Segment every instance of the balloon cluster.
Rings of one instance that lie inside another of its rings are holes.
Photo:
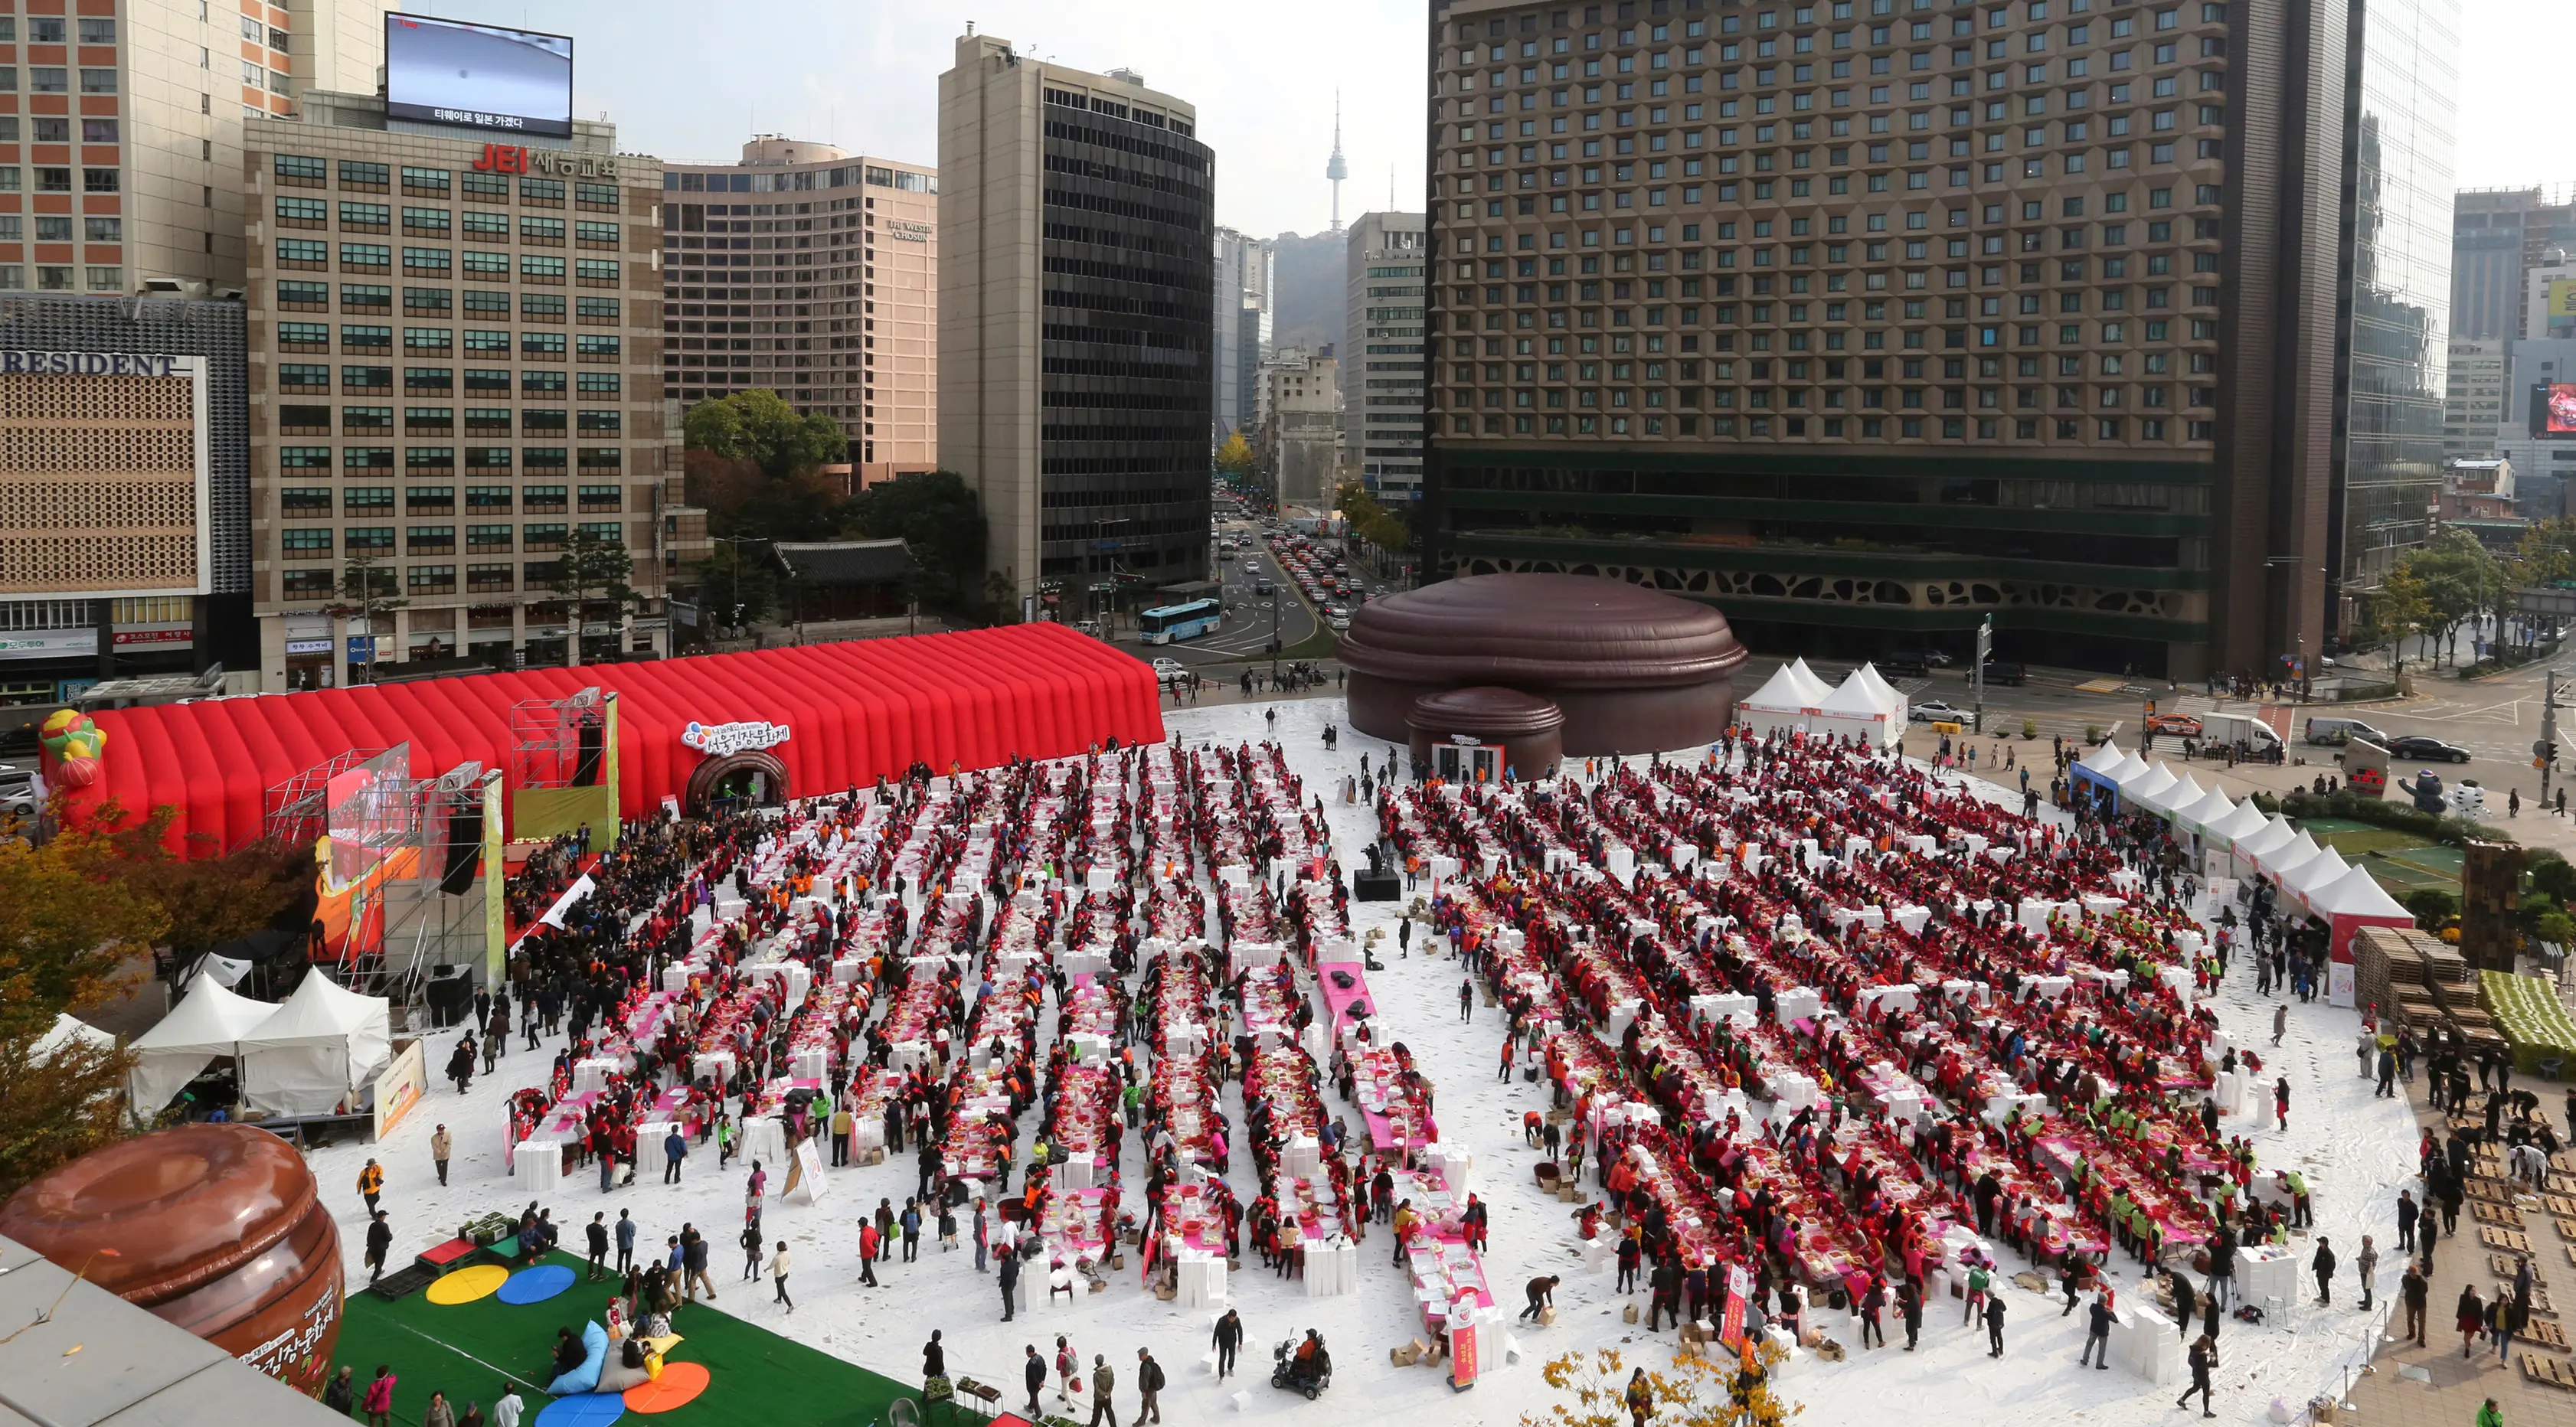
[[[96,780],[107,732],[87,715],[65,708],[53,714],[41,726],[41,745],[54,758],[58,780],[68,787],[87,787]]]

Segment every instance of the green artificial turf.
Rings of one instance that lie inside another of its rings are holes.
[[[494,1296],[464,1305],[438,1306],[417,1292],[390,1303],[360,1289],[349,1296],[334,1364],[351,1366],[360,1393],[380,1363],[390,1363],[398,1376],[394,1421],[417,1426],[431,1390],[444,1390],[460,1418],[468,1401],[490,1406],[505,1376],[516,1382],[530,1424],[547,1403],[555,1330],[599,1319],[611,1284],[576,1280],[572,1288],[545,1303],[512,1306]],[[706,1365],[711,1384],[697,1399],[672,1411],[648,1417],[629,1412],[621,1423],[667,1427],[863,1427],[890,1422],[889,1406],[898,1396],[918,1399],[920,1391],[763,1329],[702,1302],[683,1308],[673,1326],[683,1337],[669,1358]],[[546,1261],[585,1271],[585,1261],[557,1252]],[[952,1417],[945,1405],[924,1419],[933,1427],[945,1427]],[[981,1416],[960,1412],[959,1423],[981,1423]]]

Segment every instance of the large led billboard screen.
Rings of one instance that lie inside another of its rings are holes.
[[[528,136],[570,138],[572,131],[572,39],[564,36],[395,13],[386,18],[386,93],[388,114],[393,118]]]

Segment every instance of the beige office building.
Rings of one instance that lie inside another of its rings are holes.
[[[256,217],[247,230],[253,596],[265,688],[344,682],[352,636],[380,662],[471,653],[494,665],[562,663],[575,613],[551,585],[553,569],[575,530],[623,541],[646,606],[640,615],[594,604],[580,615],[584,659],[668,648],[661,599],[684,528],[676,431],[662,401],[661,162],[616,152],[612,125],[579,122],[564,149],[495,145],[482,136],[388,132],[380,99],[316,93],[303,97],[303,121],[259,120],[247,125],[242,183]],[[407,604],[370,632],[331,612],[353,557],[373,557]]]
[[[940,77],[943,256],[939,273],[939,455],[980,492],[989,525],[987,567],[1035,610],[1073,585],[1123,580],[1156,588],[1192,584],[1206,576],[1210,502],[1209,435],[1214,337],[1211,296],[1213,154],[1195,138],[1195,109],[1124,71],[1093,75],[1015,54],[1008,40],[975,34],[957,40],[954,67]]]
[[[922,165],[847,153],[831,145],[765,134],[745,144],[738,165],[666,165],[664,218],[665,396],[686,405],[748,389],[773,389],[802,412],[831,416],[848,432],[858,483],[937,467],[937,364],[938,178]]]
[[[241,146],[248,119],[292,116],[305,89],[374,90],[388,0],[300,0],[281,6],[250,0],[132,0],[114,5],[51,0],[0,3],[0,289],[119,294],[138,292],[152,278],[228,289],[244,282]]]

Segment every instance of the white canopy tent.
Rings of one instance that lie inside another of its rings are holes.
[[[1854,677],[1862,682],[1891,709],[1896,723],[1901,731],[1907,720],[1910,703],[1906,695],[1896,689],[1878,673],[1873,664],[1864,662],[1855,672]]]
[[[1737,702],[1737,715],[1760,738],[1775,732],[1806,732],[1811,728],[1811,712],[1821,706],[1833,691],[1799,658],[1779,668],[1761,688]]]
[[[2295,841],[2299,832],[2285,819],[2274,813],[2260,827],[2235,839],[2231,851],[2240,876],[2260,871],[2262,856]],[[2253,808],[2250,798],[2242,807]]]
[[[2171,795],[2179,787],[2179,781],[2165,765],[2156,762],[2135,778],[2122,782],[2120,789],[2124,802],[2144,808],[2161,816],[2171,812]]]
[[[112,1053],[116,1048],[116,1037],[67,1013],[58,1013],[54,1026],[36,1040],[29,1050],[29,1060],[33,1063],[41,1063],[66,1046],[76,1043],[85,1044],[96,1050]]]
[[[240,997],[211,976],[198,976],[172,1013],[131,1044],[138,1060],[128,1079],[132,1112],[148,1121],[216,1057],[234,1055],[241,1040],[279,1010],[276,1005]]]
[[[2210,819],[2203,829],[2203,838],[2217,848],[2233,849],[2243,840],[2251,837],[2269,825],[2267,818],[2250,798],[2233,805],[2231,809]],[[2213,796],[2224,799],[2223,793],[2214,791]]]
[[[314,1115],[330,1113],[372,1080],[390,1057],[389,1000],[365,996],[343,989],[318,967],[309,970],[295,993],[241,1041],[243,1103],[249,1109],[267,1114]]]
[[[2284,878],[2284,890],[2302,904],[2312,906],[2315,893],[2339,880],[2352,868],[2332,846],[2327,846]]]
[[[2322,852],[2322,848],[2306,830],[2300,829],[2291,841],[2257,855],[2255,861],[2262,874],[2287,890],[2290,876]]]
[[[1810,731],[1821,736],[1857,736],[1868,748],[1883,749],[1901,741],[1904,731],[1904,701],[1890,690],[1882,694],[1856,671],[1823,700],[1810,720]]]
[[[2201,825],[2195,816],[2208,796],[2208,791],[2202,788],[2195,779],[2186,774],[2168,797],[2168,818],[2179,830],[2198,834]]]

